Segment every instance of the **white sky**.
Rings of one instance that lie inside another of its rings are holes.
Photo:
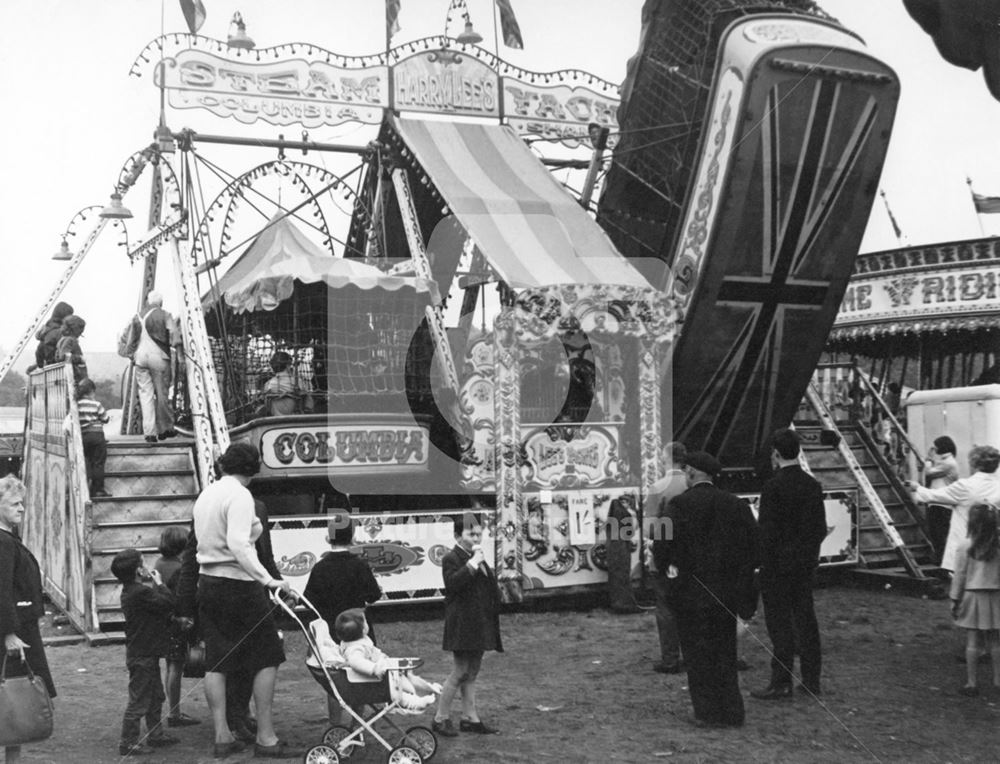
[[[0,347],[13,347],[66,267],[50,258],[74,212],[90,204],[105,204],[126,158],[149,143],[158,118],[158,95],[148,68],[139,80],[127,75],[139,50],[161,33],[160,0],[3,0],[0,4],[0,99],[5,117],[0,124],[0,161],[5,181],[0,188],[0,259],[3,289],[0,304]],[[894,67],[902,80],[902,95],[882,184],[909,245],[981,236],[964,178],[970,174],[979,193],[1000,195],[1000,105],[990,97],[980,75],[944,64],[929,39],[906,14],[900,0],[823,0],[824,8],[866,39],[872,53]],[[501,57],[528,70],[582,69],[614,82],[622,81],[626,62],[637,47],[642,0],[512,0],[525,42],[524,52],[501,47]],[[240,9],[259,48],[289,42],[309,42],[348,56],[375,53],[384,46],[383,2],[373,0],[204,0],[209,16],[201,34],[225,40],[233,11]],[[140,269],[129,265],[113,231],[107,230],[62,295],[88,322],[84,350],[112,350],[119,327],[135,307]],[[448,0],[402,0],[401,29],[393,44],[443,32]],[[297,137],[300,127],[245,126],[191,110],[167,113],[170,128],[191,127],[205,133]],[[898,245],[880,200],[874,208],[861,251],[890,248]],[[350,125],[311,131],[312,140],[362,144],[367,136]],[[492,50],[491,0],[467,0],[473,20]],[[133,241],[142,238],[147,201],[136,192],[125,199],[137,216],[128,226]],[[177,0],[164,0],[166,32],[186,31]],[[246,168],[275,157],[275,152],[247,151]],[[90,231],[94,217],[75,227],[74,250]],[[982,217],[986,233],[1000,233],[1000,215]],[[168,293],[167,308],[175,308],[178,300]],[[456,20],[450,33],[461,31]]]

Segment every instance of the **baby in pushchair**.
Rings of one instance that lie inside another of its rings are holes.
[[[335,632],[340,642],[340,652],[346,665],[347,679],[351,682],[363,682],[379,680],[386,676],[387,669],[398,667],[398,663],[376,647],[368,635],[369,627],[363,609],[350,609],[339,614],[334,625]],[[410,671],[401,671],[396,678],[398,685],[397,702],[407,710],[421,710],[434,703],[442,688],[440,684],[429,682]]]
[[[432,730],[424,726],[412,726],[402,730],[388,714],[419,714],[436,700],[434,693],[441,693],[440,685],[428,682],[411,672],[424,662],[418,658],[390,658],[376,648],[368,636],[368,627],[363,610],[350,610],[340,614],[334,626],[342,642],[339,646],[331,636],[328,624],[304,596],[298,601],[316,616],[307,629],[293,608],[276,596],[275,603],[302,628],[309,650],[306,665],[312,675],[350,718],[349,725],[333,724],[323,734],[322,742],[308,750],[305,760],[306,764],[334,764],[350,756],[357,748],[365,746],[365,734],[369,735],[389,752],[389,761],[393,764],[421,764],[433,756],[437,747],[437,740]],[[388,724],[393,733],[379,732],[374,726],[379,721]],[[366,707],[372,707],[372,714],[364,713]]]

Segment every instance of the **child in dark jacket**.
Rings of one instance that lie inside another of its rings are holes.
[[[121,604],[125,619],[126,649],[126,663],[129,673],[129,697],[123,720],[119,751],[120,757],[150,753],[150,747],[162,747],[177,743],[179,739],[164,734],[161,721],[162,707],[165,697],[160,671],[159,659],[167,653],[169,630],[175,597],[164,585],[157,570],[148,571],[144,568],[141,554],[135,548],[127,548],[116,555],[112,562],[111,571],[122,584]],[[140,739],[141,721],[144,717],[146,721],[147,732],[144,742]]]
[[[54,361],[64,361],[66,355],[70,355],[73,368],[75,382],[78,383],[88,377],[88,372],[79,341],[79,337],[83,334],[87,322],[81,317],[74,314],[65,318],[62,325],[62,334],[56,345]]]

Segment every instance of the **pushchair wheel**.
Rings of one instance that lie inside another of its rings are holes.
[[[437,740],[432,730],[426,727],[420,726],[415,726],[407,729],[404,735],[400,740],[398,744],[408,746],[418,751],[424,761],[428,761],[433,757],[436,752],[437,746]]]
[[[340,760],[336,750],[328,745],[322,744],[311,747],[306,753],[303,760],[307,764],[338,764]]]
[[[423,758],[417,750],[407,745],[398,745],[387,755],[387,764],[422,764]]]
[[[324,733],[322,740],[323,745],[336,749],[341,760],[349,758],[353,753],[355,748],[361,743],[360,738],[360,734],[354,739],[358,742],[351,741],[343,751],[340,747],[341,742],[353,732],[348,727],[340,725],[335,725],[328,728]]]

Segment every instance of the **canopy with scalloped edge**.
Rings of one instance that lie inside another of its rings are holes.
[[[422,278],[391,276],[370,265],[351,259],[334,257],[307,238],[283,213],[278,213],[269,221],[268,225],[218,282],[216,289],[202,297],[202,307],[205,311],[215,303],[217,295],[221,295],[224,303],[236,313],[274,310],[283,301],[292,296],[295,281],[309,284],[322,281],[334,289],[350,286],[365,290],[380,289],[391,291],[408,288],[420,293],[427,293],[429,301],[437,303],[439,299],[436,283]]]

